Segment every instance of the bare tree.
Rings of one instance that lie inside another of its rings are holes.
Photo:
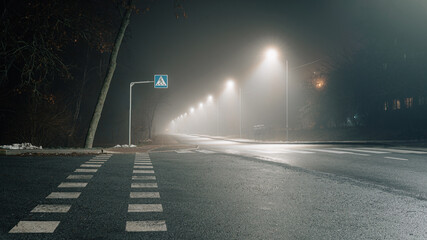
[[[129,0],[126,6],[125,14],[124,14],[119,31],[118,31],[114,45],[111,54],[107,74],[105,77],[103,86],[101,90],[95,110],[93,115],[87,135],[85,144],[85,148],[92,148],[95,134],[102,112],[102,111],[111,81],[115,71],[117,58],[118,54],[126,29],[129,24],[131,14],[133,9],[132,4],[132,0]]]

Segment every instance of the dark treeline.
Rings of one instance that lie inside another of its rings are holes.
[[[100,86],[100,81],[105,73],[106,62],[120,17],[117,4],[113,1],[92,0],[62,1],[58,0],[40,1],[29,1],[4,1],[5,5],[1,18],[1,73],[0,86],[0,142],[4,143],[21,142],[31,142],[38,145],[51,146],[80,145],[82,140],[90,113]]]
[[[126,9],[130,7],[137,13],[145,14],[154,0],[142,0],[138,2],[138,8],[134,5],[128,6],[129,0],[75,0],[71,1],[55,0],[36,1],[28,0],[17,1],[7,0],[2,2],[0,48],[0,144],[8,144],[20,142],[30,142],[35,145],[56,146],[83,147],[91,118],[106,74],[113,45]],[[153,117],[156,104],[150,103],[149,107],[140,107],[139,113],[133,119],[144,126],[134,126],[139,134],[136,140],[140,142],[145,139],[151,137]],[[186,15],[179,0],[171,1],[174,6],[176,17]],[[113,140],[98,139],[103,144],[116,144]],[[127,125],[127,121],[121,121],[121,125]]]

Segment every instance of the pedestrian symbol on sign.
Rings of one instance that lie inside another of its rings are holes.
[[[154,88],[168,88],[168,75],[154,75]]]

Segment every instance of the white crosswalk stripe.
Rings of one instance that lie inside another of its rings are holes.
[[[9,231],[9,233],[53,233],[58,226],[60,222],[61,221],[20,221],[16,226]]]
[[[41,205],[37,205],[31,212],[36,213],[64,213],[68,212],[71,207],[71,205],[64,205],[46,204],[39,204]]]
[[[75,169],[73,174],[67,176],[67,182],[62,182],[57,187],[58,189],[77,188],[85,188],[94,175],[88,174],[79,174],[82,173],[96,173],[98,170],[112,155],[99,155],[80,165],[80,168]],[[20,221],[8,232],[12,234],[21,233],[53,233],[60,223],[60,221]],[[71,204],[39,204],[31,210],[32,218],[38,214],[49,216],[54,216],[50,214],[64,214],[68,213],[71,207]],[[71,201],[68,199],[75,199],[80,198],[81,192],[70,192],[66,191],[52,192],[44,199],[56,199],[56,201],[62,200]],[[163,209],[153,205],[154,206],[144,206],[139,208],[135,205],[135,211],[159,211]],[[84,182],[80,181],[82,180],[87,180]],[[57,219],[58,217],[52,218]]]
[[[157,178],[153,175],[133,175],[131,185],[132,192],[130,192],[129,197],[133,202],[128,205],[128,212],[131,216],[135,216],[135,214],[141,214],[153,212],[163,212],[163,208],[162,204],[156,203],[151,203],[137,202],[146,199],[156,200],[161,198],[159,192],[146,192],[150,190],[158,188],[157,182],[153,182]],[[163,219],[159,221],[126,221],[125,232],[148,232],[167,231],[166,223]],[[145,174],[154,174],[154,170],[146,170],[147,169],[154,169],[149,156],[147,153],[143,159],[140,154],[135,154],[135,159],[133,173],[136,174],[140,173]],[[135,192],[141,189],[147,189],[143,192]],[[139,170],[144,168],[145,170]]]
[[[163,231],[167,231],[167,229],[165,221],[127,221],[126,224],[126,231],[129,232],[146,232]]]
[[[48,199],[74,199],[79,197],[81,193],[79,192],[53,192],[46,197]]]
[[[161,204],[129,204],[128,207],[128,212],[163,212],[163,209]]]
[[[132,176],[132,180],[156,180],[156,177],[154,176]]]
[[[130,198],[160,198],[160,196],[158,192],[131,192],[130,194]]]

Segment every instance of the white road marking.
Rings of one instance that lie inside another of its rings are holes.
[[[281,151],[285,153],[294,153],[309,154],[313,154],[313,152],[301,150],[295,150],[283,149],[278,150]]]
[[[215,152],[207,150],[195,150],[198,152],[207,154],[211,154],[215,153]]]
[[[77,169],[73,172],[93,172],[91,173],[97,172],[97,169]]]
[[[134,168],[141,169],[153,169],[153,166],[136,166],[138,165],[134,166]]]
[[[133,170],[134,175],[135,174],[137,173],[148,174],[154,174],[154,170]]]
[[[8,232],[10,233],[53,233],[58,226],[60,222],[61,221],[21,221]]]
[[[401,149],[387,148],[370,148],[372,149],[379,150],[383,150],[391,152],[407,154],[427,154],[427,152],[421,151],[417,151]],[[365,149],[370,149],[368,148],[362,148]]]
[[[163,212],[163,209],[161,204],[129,204],[128,207],[128,212]]]
[[[47,204],[41,204],[37,206],[30,212],[39,213],[67,213],[69,210],[71,206],[72,205],[65,205]]]
[[[86,179],[84,180],[90,179],[94,176],[92,175],[70,175],[65,179]]]
[[[352,148],[351,148],[334,148],[332,149],[343,150],[353,151],[366,153],[379,154],[385,154],[390,152],[377,151],[369,150],[358,149]]]
[[[156,180],[156,177],[154,176],[132,176],[132,180]]]
[[[87,161],[93,161],[102,162],[106,162],[109,160],[107,159],[91,159]]]
[[[127,221],[126,224],[126,231],[129,232],[143,232],[162,231],[167,231],[167,229],[165,221]]]
[[[403,158],[389,157],[385,157],[383,158],[395,160],[408,161],[408,159]]]
[[[79,192],[53,192],[45,198],[50,199],[75,199],[79,197],[81,193]]]
[[[102,166],[103,165],[89,164],[83,164],[79,166],[81,167],[85,167],[92,168],[90,167],[98,168]]]
[[[135,163],[153,163],[150,161],[135,161]]]
[[[290,150],[279,149],[275,150],[255,150],[255,152],[271,154],[275,154],[280,153],[278,154],[285,153],[294,153],[309,154],[313,154],[313,152],[298,150]]]
[[[131,183],[131,188],[156,188],[158,187],[157,183]]]
[[[160,196],[159,192],[130,192],[130,198],[160,198]]]
[[[309,149],[312,151],[316,151],[329,153],[340,154],[348,154],[362,156],[371,156],[368,154],[357,153],[351,152],[339,151],[335,150],[323,149]]]
[[[135,165],[152,165],[152,163],[135,163]]]
[[[178,150],[174,152],[178,153],[195,153],[193,151],[187,150]]]
[[[86,187],[87,183],[75,182],[65,182],[61,183],[58,187],[59,188],[77,188]]]

